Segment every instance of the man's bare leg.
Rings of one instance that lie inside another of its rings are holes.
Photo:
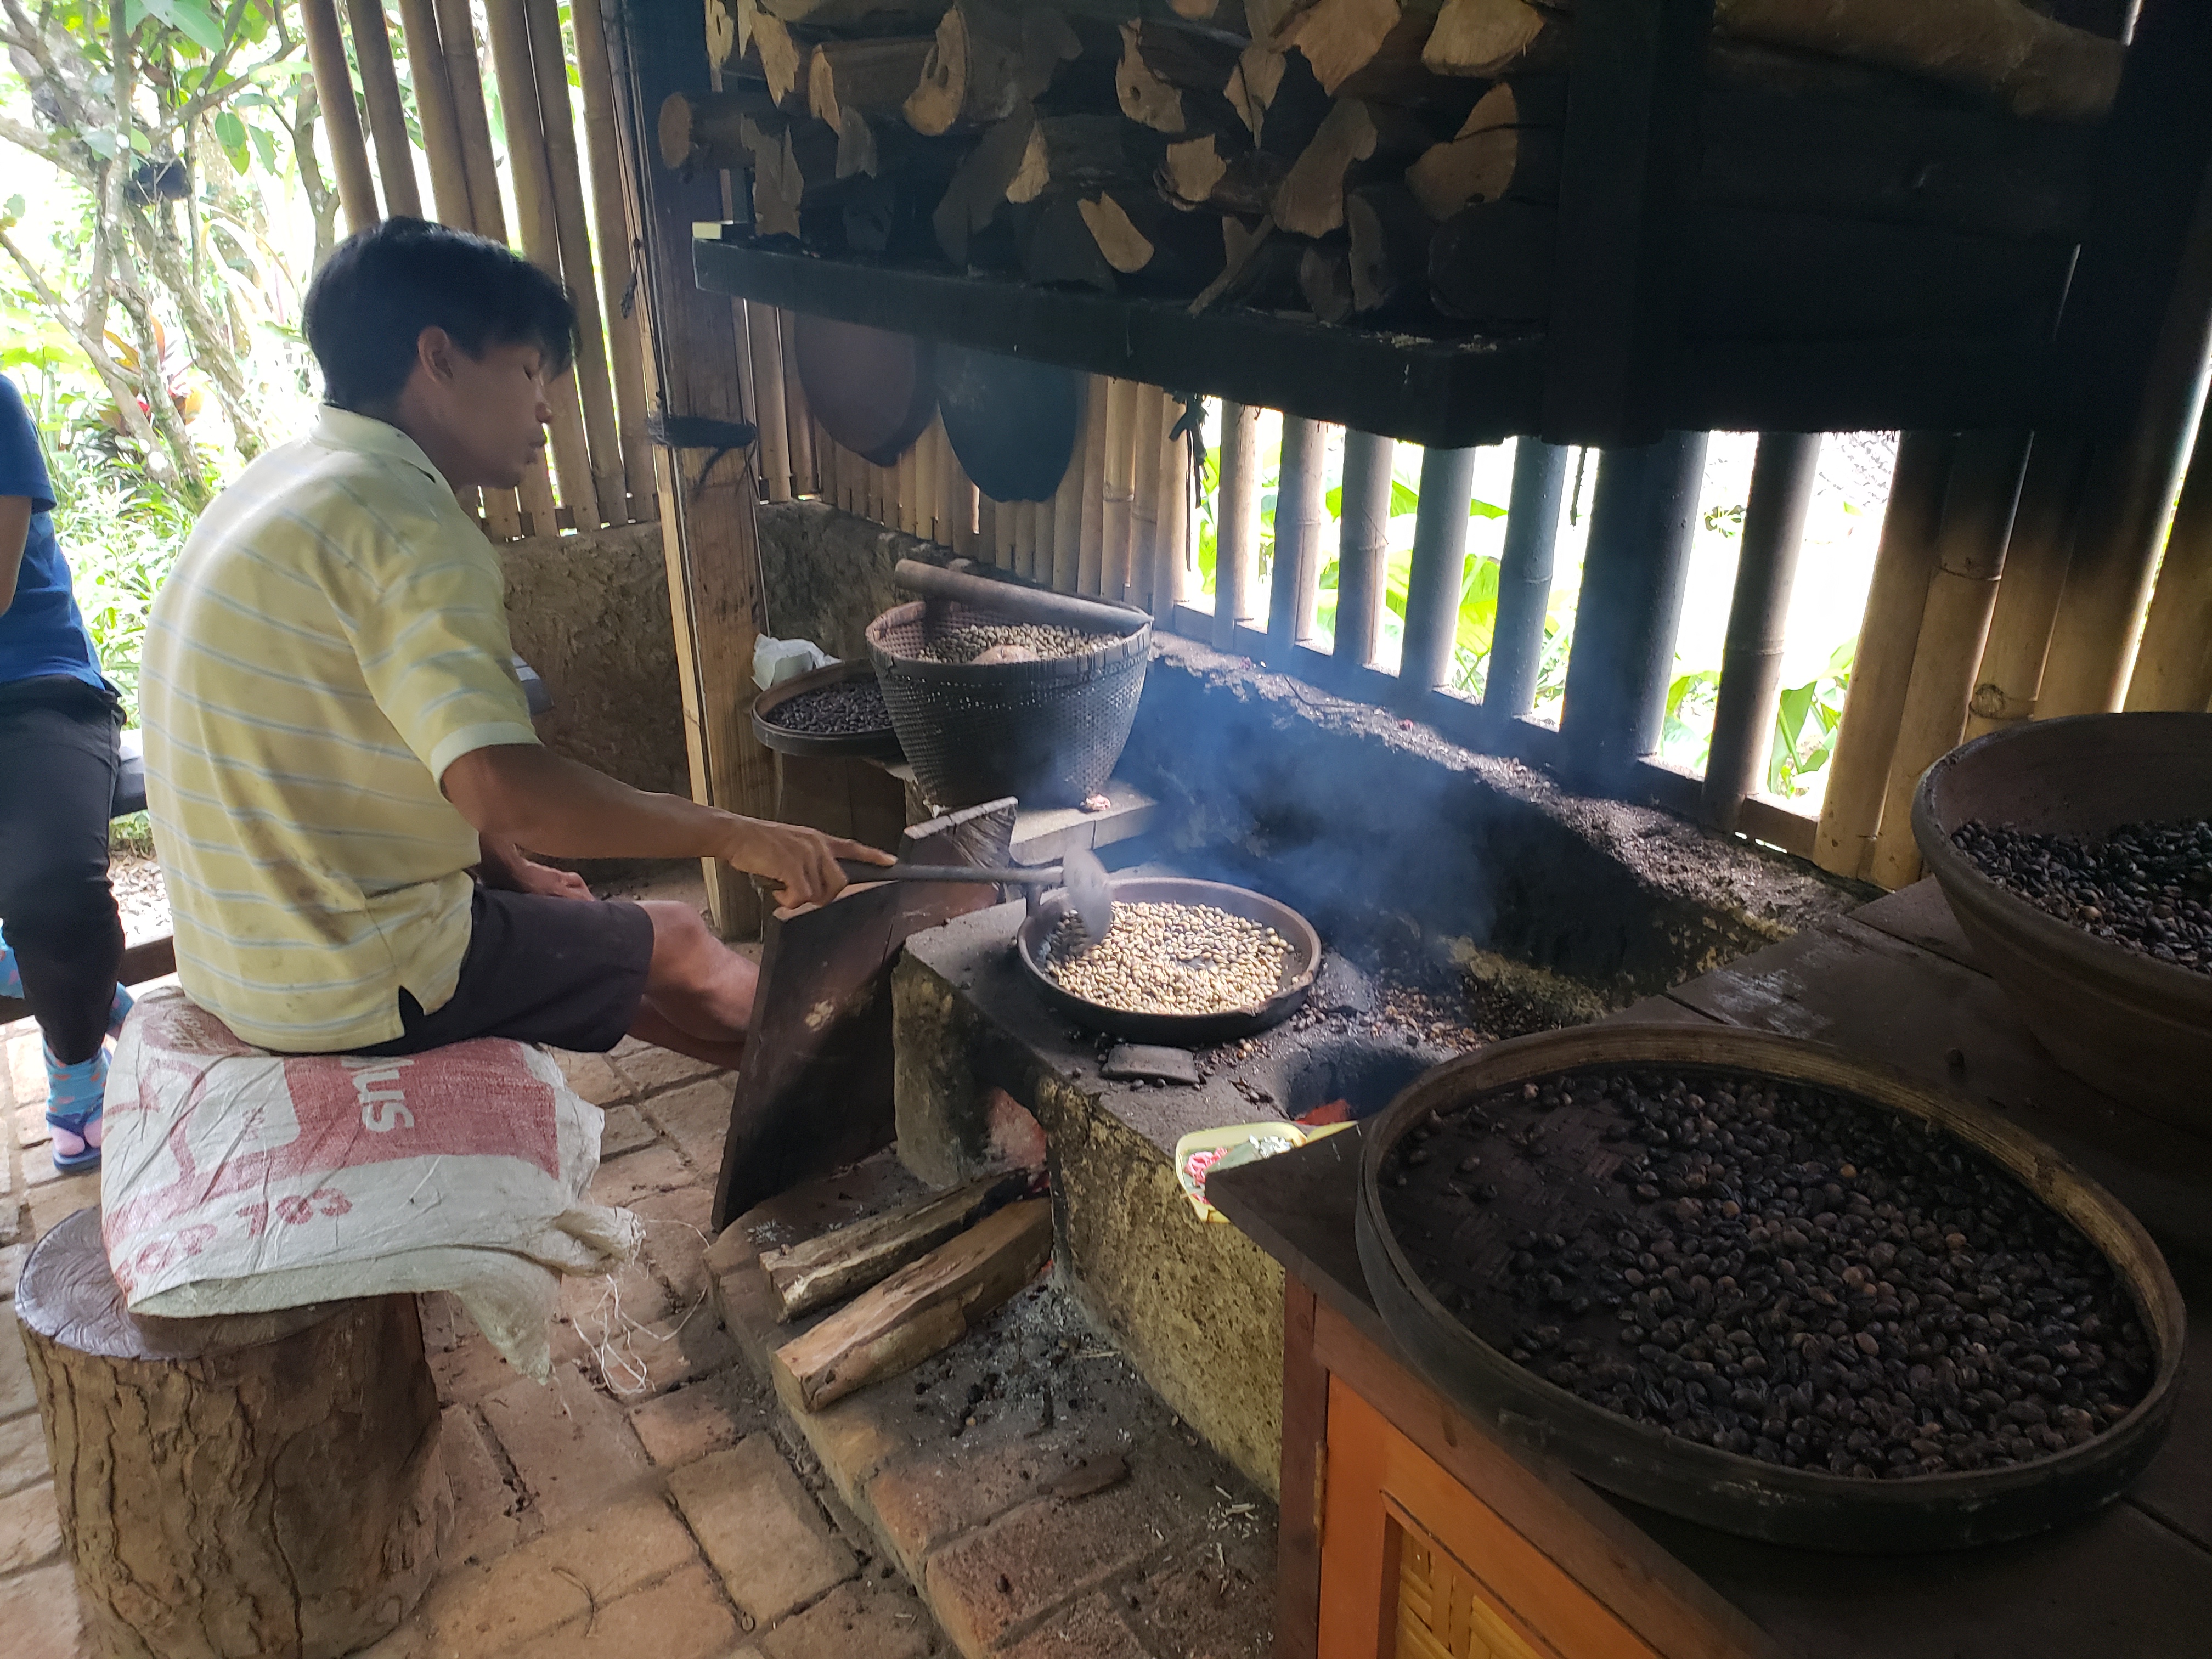
[[[732,1070],[741,1060],[752,1017],[758,974],[755,964],[716,939],[694,908],[679,902],[648,900],[641,904],[654,926],[653,950],[644,998],[629,1033],[635,1038]]]

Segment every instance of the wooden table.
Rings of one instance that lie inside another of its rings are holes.
[[[1413,1373],[1368,1298],[1353,1237],[1358,1131],[1213,1177],[1209,1196],[1287,1270],[1278,1655],[1346,1659],[1394,1653],[1497,1659],[1768,1655],[1893,1659],[2154,1659],[2212,1653],[2212,1141],[2141,1116],[2061,1072],[2042,1054],[1966,945],[1932,883],[1924,882],[1626,1011],[1620,1019],[1711,1019],[1802,1035],[1974,1097],[2062,1149],[2106,1184],[2160,1237],[2193,1315],[2181,1400],[2169,1438],[2151,1468],[2120,1500],[2057,1532],[1999,1547],[1923,1556],[1854,1557],[1787,1549],[1735,1538],[1610,1497],[1469,1421]],[[1443,1643],[1401,1625],[1404,1604],[1449,1631]]]

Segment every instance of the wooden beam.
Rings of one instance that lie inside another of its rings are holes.
[[[585,140],[591,168],[597,261],[610,353],[624,489],[628,498],[624,511],[609,516],[634,523],[652,510],[653,467],[646,432],[641,347],[632,297],[635,232],[625,212],[620,156],[600,0],[572,0],[572,17],[584,108]]]
[[[753,475],[742,453],[659,448],[654,456],[693,799],[752,817],[772,811],[774,768],[750,728],[751,658],[763,614]],[[691,277],[691,226],[725,216],[720,178],[714,173],[687,179],[657,166],[656,114],[669,93],[696,87],[706,51],[704,15],[693,7],[653,15],[649,27],[633,27],[629,11],[606,20],[629,222],[638,228],[641,266],[638,295],[649,406],[667,413],[735,422],[747,418],[732,365],[739,356],[732,305],[725,297],[701,290]],[[724,937],[750,936],[761,925],[761,900],[747,878],[714,860],[705,868],[712,919]]]
[[[1259,410],[1238,403],[1222,403],[1221,458],[1215,518],[1217,531],[1216,589],[1212,644],[1222,651],[1234,649],[1237,624],[1256,617],[1258,531],[1260,490],[1258,440]]]
[[[775,1353],[775,1364],[808,1411],[818,1410],[872,1382],[897,1374],[948,1346],[1029,1282],[1049,1257],[1052,1246],[1051,1201],[1040,1197],[1009,1206],[894,1275]]]
[[[410,142],[390,45],[389,27],[380,0],[348,0],[348,15],[353,39],[354,52],[374,143],[378,173],[382,186],[386,216],[422,217],[419,185],[414,168]]]
[[[1545,642],[1544,629],[1554,576],[1557,536],[1568,449],[1528,435],[1517,439],[1492,645],[1484,690],[1484,706],[1510,718],[1526,714],[1531,709]]]
[[[301,0],[302,25],[348,234],[356,234],[377,224],[380,217],[361,117],[347,64],[345,46],[333,0]]]

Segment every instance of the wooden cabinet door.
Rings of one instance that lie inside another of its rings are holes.
[[[1407,1438],[1339,1376],[1330,1382],[1322,1550],[1320,1659],[1658,1659],[1655,1650],[1554,1563]]]

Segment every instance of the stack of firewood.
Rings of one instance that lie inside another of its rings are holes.
[[[660,147],[670,167],[725,168],[749,180],[754,230],[829,255],[866,255],[1207,304],[1219,301],[1399,327],[1542,319],[1547,310],[1575,23],[1571,0],[705,0],[719,92],[673,97],[661,112]],[[2013,0],[1718,0],[1704,92],[1696,195],[1691,331],[1789,331],[1813,314],[1889,326],[1856,276],[1854,251],[1901,273],[1905,303],[1932,282],[2015,323],[2077,232],[2086,196],[2088,141],[2116,87],[2122,46]],[[2013,270],[2032,270],[2031,292],[2002,297]]]

